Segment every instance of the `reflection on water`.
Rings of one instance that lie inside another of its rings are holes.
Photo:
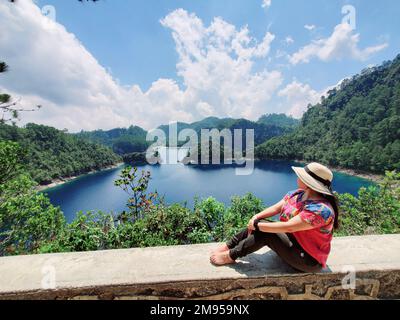
[[[285,161],[262,161],[255,163],[255,168],[253,174],[246,176],[235,176],[235,165],[207,166],[185,166],[181,164],[152,166],[148,165],[139,168],[143,170],[149,170],[153,176],[149,186],[149,191],[158,191],[161,195],[165,195],[165,200],[169,203],[180,202],[192,207],[195,196],[202,198],[211,196],[228,205],[232,195],[243,195],[250,191],[262,199],[267,206],[279,201],[287,192],[296,188],[296,176],[290,167],[296,163]],[[85,176],[66,184],[47,191],[53,204],[61,206],[68,220],[71,221],[77,211],[101,210],[119,212],[125,209],[127,195],[121,190],[112,183],[117,179],[122,167]],[[347,192],[355,195],[361,186],[367,186],[373,184],[366,180],[342,174],[335,173],[334,189],[340,193]]]

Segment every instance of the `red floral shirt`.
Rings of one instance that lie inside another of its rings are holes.
[[[301,200],[305,190],[298,189],[290,192],[284,196],[285,203],[280,214],[280,221],[285,222],[298,215],[300,215],[302,220],[314,226],[314,229],[292,233],[293,235],[305,251],[317,260],[325,269],[327,259],[330,252],[333,233],[333,228],[335,216],[335,213],[328,200]]]

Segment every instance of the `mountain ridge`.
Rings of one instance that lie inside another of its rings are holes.
[[[177,126],[178,132],[184,129],[193,129],[199,135],[202,129],[213,129],[215,128],[219,130],[226,129],[232,130],[237,129],[255,129],[255,143],[259,144],[271,138],[291,131],[300,121],[282,114],[272,114],[261,117],[258,121],[252,121],[244,119],[209,117],[192,123],[176,122]],[[117,154],[121,155],[138,152],[143,152],[152,144],[146,141],[146,137],[147,131],[137,126],[131,126],[128,128],[117,128],[106,131],[102,130],[88,131],[82,131],[76,135],[82,138],[111,147]],[[161,125],[156,129],[161,129],[166,135],[168,142],[169,130],[169,125]]]
[[[338,87],[329,91],[327,97],[323,97],[321,102],[308,108],[302,118],[299,126],[291,133],[270,139],[270,140],[256,147],[256,156],[260,159],[278,159],[312,161],[318,161],[332,166],[378,173],[382,173],[387,170],[400,170],[400,54],[394,60],[385,62],[380,66],[364,69],[361,73],[343,81]]]

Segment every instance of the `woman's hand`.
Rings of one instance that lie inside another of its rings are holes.
[[[281,200],[281,201],[272,206],[267,208],[263,211],[253,216],[248,223],[247,227],[248,231],[249,234],[253,232],[255,230],[254,225],[254,220],[259,219],[264,219],[272,217],[280,213],[285,203],[284,199]],[[265,223],[265,222],[266,221],[262,222]]]
[[[258,215],[256,215],[252,217],[249,222],[247,227],[248,231],[248,233],[250,233],[255,230],[254,226],[254,222],[257,218],[258,220]]]

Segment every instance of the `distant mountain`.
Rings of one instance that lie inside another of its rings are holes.
[[[209,117],[199,121],[190,124],[188,123],[178,122],[177,125],[178,132],[184,129],[193,129],[200,137],[201,129],[216,129],[220,130],[227,129],[233,131],[235,129],[255,129],[255,145],[259,144],[273,137],[279,136],[292,131],[298,123],[298,121],[285,115],[281,114],[279,115],[266,115],[256,122],[243,119]],[[100,143],[113,149],[114,152],[120,155],[123,155],[145,151],[151,143],[146,141],[146,136],[147,132],[141,128],[136,126],[132,126],[127,129],[118,128],[107,131],[99,130],[89,132],[85,131],[75,134],[79,137],[93,142]],[[165,131],[168,143],[169,129],[169,125],[162,125],[157,128]],[[245,131],[242,136],[245,137]]]
[[[296,119],[292,117],[289,117],[285,114],[269,114],[261,117],[257,122],[257,123],[261,124],[272,125],[276,125],[282,127],[294,128],[300,124],[300,120]]]
[[[93,143],[51,127],[33,124],[28,124],[23,128],[2,124],[0,127],[0,140],[7,140],[17,142],[20,146],[26,150],[26,159],[27,169],[34,180],[41,184],[49,184],[51,180],[75,176],[104,168],[122,161],[122,159],[105,146]]]
[[[244,119],[223,118],[209,117],[197,122],[191,124],[185,123],[177,123],[178,131],[185,129],[193,129],[200,137],[201,129],[216,129],[220,130],[226,129],[230,130],[233,135],[233,130],[238,129],[243,130],[243,136],[245,139],[245,129],[254,129],[255,133],[255,146],[273,137],[279,136],[292,131],[295,126],[296,120],[285,115],[279,115],[275,118],[271,115],[266,115],[256,122]],[[159,126],[159,129],[163,130],[168,138],[169,130],[168,125]],[[279,118],[282,124],[278,123]],[[270,122],[267,120],[270,119]]]
[[[128,128],[118,128],[106,131],[101,130],[91,131],[82,131],[75,136],[82,138],[89,141],[97,143],[102,144],[109,147],[117,154],[122,155],[130,153],[139,152],[144,152],[150,144],[146,140],[147,131],[137,126],[132,126]]]
[[[393,61],[385,62],[381,66],[365,69],[360,74],[342,82],[340,86],[328,92],[328,96],[322,99],[321,103],[309,107],[302,119],[299,127],[289,134],[274,138],[256,148],[256,155],[262,159],[294,159],[323,162],[329,165],[380,173],[386,170],[400,169],[400,54]]]

